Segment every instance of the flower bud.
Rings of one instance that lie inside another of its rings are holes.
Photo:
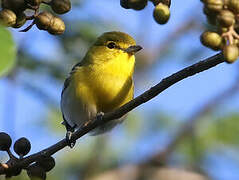
[[[223,0],[206,0],[205,6],[209,9],[215,11],[219,11],[223,9],[223,4],[224,6]]]
[[[211,32],[207,31],[203,33],[200,38],[201,42],[204,46],[208,47],[214,50],[219,50],[221,46],[222,42],[222,38],[218,33],[214,32]]]
[[[15,24],[16,23],[16,19],[17,19],[16,15],[12,10],[6,9],[4,9],[0,11],[0,24],[5,25],[3,26],[7,26],[9,27]]]
[[[234,45],[229,45],[224,47],[223,50],[223,55],[226,61],[226,62],[231,63],[235,62],[237,59],[239,55],[239,50],[237,46],[233,44]]]
[[[61,21],[63,20],[57,17],[53,17],[52,22],[48,29],[48,31],[49,33],[54,35],[58,35],[62,34],[65,30],[65,25],[63,21]]]
[[[227,10],[223,10],[221,11],[220,11],[217,17],[217,22],[218,22],[220,26],[225,27],[229,27],[235,24],[235,17],[233,13],[231,11]]]
[[[68,12],[68,10],[69,12],[71,8],[71,4],[70,0],[52,0],[50,4],[53,11],[58,14],[63,14]]]
[[[48,30],[48,29],[51,25],[53,18],[54,17],[51,13],[47,12],[43,11],[45,12],[42,12],[39,14],[38,15],[35,19],[36,27],[37,25],[38,29],[43,30]]]
[[[157,6],[156,5],[153,13],[153,16],[156,22],[160,24],[164,24],[167,23],[170,17],[170,11],[168,6],[164,4],[160,3]]]
[[[229,0],[228,4],[228,8],[231,10],[236,14],[238,14],[239,12],[239,1],[237,0]]]

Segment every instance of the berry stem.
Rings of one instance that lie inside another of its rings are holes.
[[[19,31],[20,32],[26,32],[30,30],[33,26],[35,23],[35,21],[33,21],[29,26],[24,29]]]
[[[223,33],[222,32],[222,37],[226,39],[228,42],[229,40],[229,45],[235,44],[234,43],[234,39],[238,39],[239,41],[239,36],[234,29],[234,25],[233,25],[229,27],[227,32]]]
[[[14,160],[19,159],[11,153],[10,149],[7,150],[8,155],[10,158],[11,159],[16,159]]]

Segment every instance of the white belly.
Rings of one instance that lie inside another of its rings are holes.
[[[96,107],[92,105],[90,106],[89,104],[85,103],[78,98],[76,101],[76,99],[73,95],[69,93],[69,89],[67,88],[64,92],[62,96],[61,103],[61,109],[65,119],[70,126],[74,127],[75,125],[79,127],[83,125],[95,116],[97,112]]]
[[[82,102],[74,100],[76,99],[70,95],[68,90],[67,88],[64,92],[63,96],[62,94],[61,105],[61,109],[65,119],[70,126],[72,127],[76,126],[78,128],[82,126],[86,123],[93,119],[96,116],[97,112],[96,107],[90,106],[89,104],[85,104]],[[110,130],[120,123],[126,118],[126,115],[119,119],[113,120],[93,130],[90,134],[92,135],[96,135],[101,134]]]

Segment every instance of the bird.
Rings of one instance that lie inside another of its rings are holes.
[[[137,45],[134,39],[126,33],[117,31],[113,31],[109,32],[106,32],[99,36],[95,42],[89,49],[82,60],[74,66],[65,81],[61,95],[61,108],[63,119],[63,123],[66,128],[66,139],[70,147],[74,147],[75,143],[71,138],[74,131],[92,121],[98,115],[103,115],[103,114],[114,110],[132,100],[134,96],[134,84],[133,77],[135,65],[135,53],[141,50],[141,46]],[[113,120],[97,127],[89,133],[92,135],[98,135],[110,130],[125,119],[125,115],[122,118]]]

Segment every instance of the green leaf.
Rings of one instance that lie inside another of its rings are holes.
[[[0,77],[5,75],[14,67],[16,59],[16,46],[11,34],[6,28],[2,27],[0,27]]]
[[[213,117],[207,121],[202,122],[197,128],[198,128],[198,137],[201,142],[204,146],[208,148],[210,147],[214,148],[216,144],[221,144],[229,146],[239,146],[238,136],[239,132],[239,122],[238,124],[239,114],[237,113],[231,113],[219,118],[217,118]]]
[[[219,119],[215,127],[217,131],[216,130],[217,134],[216,135],[218,142],[220,142],[223,144],[225,144],[235,146],[239,146],[238,136],[239,132],[239,124],[238,122],[239,118],[239,114],[237,113],[233,113],[235,114],[230,114],[226,116]]]

